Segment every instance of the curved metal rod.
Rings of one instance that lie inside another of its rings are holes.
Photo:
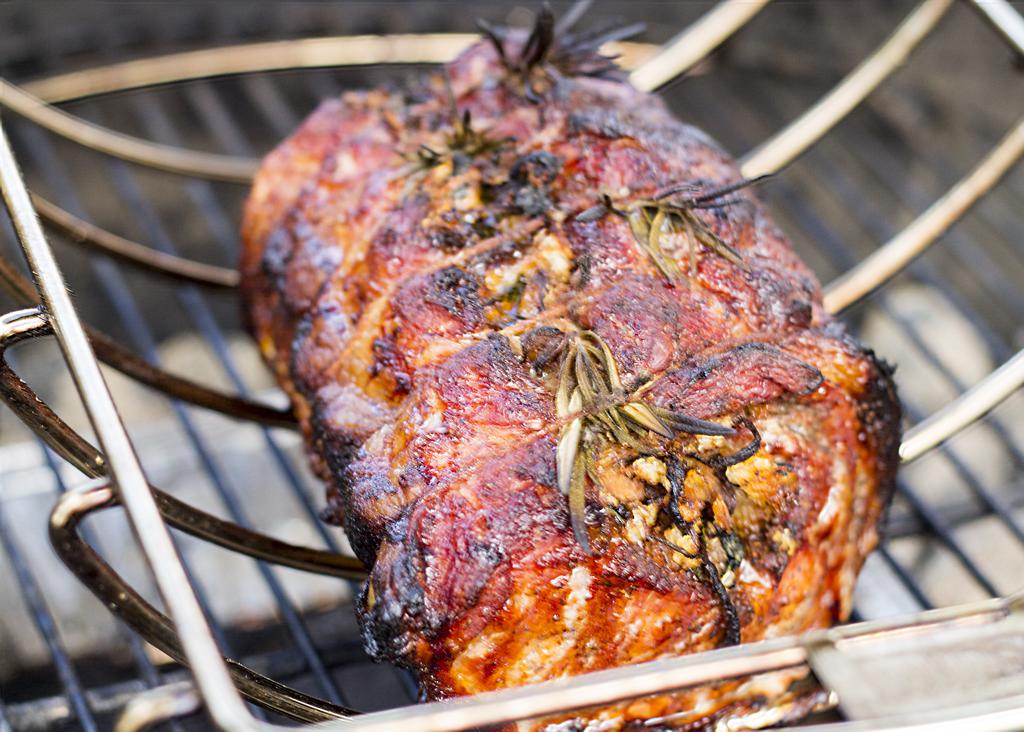
[[[88,148],[132,162],[173,173],[239,183],[249,183],[258,167],[258,161],[250,159],[183,149],[143,140],[94,124],[49,105],[5,80],[0,79],[0,105],[67,139]]]
[[[103,333],[87,326],[86,332],[98,358],[107,364],[139,382],[156,389],[174,398],[233,417],[253,421],[270,426],[296,428],[295,416],[288,410],[275,408],[236,396],[232,396],[170,373],[148,363]],[[38,295],[32,285],[4,258],[0,255],[0,287],[7,291],[22,306],[33,306],[38,300]]]
[[[233,396],[172,374],[145,361],[104,334],[90,327],[86,331],[97,356],[103,362],[141,383],[163,392],[171,397],[236,418],[252,421],[269,426],[295,429],[297,425],[294,416],[289,410],[272,407],[239,397]]]
[[[7,348],[19,342],[52,333],[51,326],[39,308],[30,308],[6,314],[0,318],[0,396],[20,420],[40,437],[61,457],[87,475],[94,476],[101,474],[105,469],[102,457],[83,440],[67,440],[68,433],[78,438],[76,433],[59,420],[10,367],[4,355]],[[49,414],[53,414],[54,419],[48,419]],[[82,444],[86,445],[89,449],[82,449]]]
[[[387,64],[445,63],[480,37],[475,33],[435,33],[431,34],[405,34],[338,36],[242,44],[162,55],[61,74],[24,84],[23,90],[51,104],[144,87],[222,76],[271,71]]]
[[[331,552],[284,542],[211,515],[151,486],[152,491],[162,516],[170,526],[229,550],[282,566],[317,574],[355,581],[364,581],[367,576],[366,568],[357,558]]]
[[[203,263],[163,252],[117,235],[93,224],[83,220],[33,192],[31,198],[33,205],[40,217],[48,227],[62,234],[74,242],[115,257],[139,268],[178,280],[215,288],[232,289],[239,285],[240,275],[237,270]]]
[[[630,82],[639,89],[646,91],[654,91],[688,71],[742,27],[768,4],[769,0],[721,0],[715,7],[662,47],[655,56],[638,66],[630,75]]]
[[[291,568],[344,579],[360,581],[366,579],[366,570],[362,563],[354,557],[284,542],[206,513],[150,485],[150,489],[161,515],[167,523],[175,528],[229,550]],[[107,467],[101,453],[67,424],[12,370],[4,357],[6,349],[18,342],[50,333],[50,325],[38,309],[27,309],[8,314],[0,318],[0,396],[20,419],[65,460],[91,478],[107,477]]]
[[[356,65],[379,63],[426,63],[446,61],[478,36],[465,34],[425,34],[409,36],[359,36],[347,38],[272,43],[179,54],[101,68],[34,83],[30,88],[48,95],[42,99],[25,89],[0,78],[0,105],[77,144],[138,164],[178,174],[237,183],[249,183],[259,166],[259,159],[188,150],[152,142],[114,131],[53,107],[48,102],[151,84],[231,73],[279,68]],[[626,51],[633,61],[654,50],[650,45],[621,42],[609,45],[610,52]],[[324,53],[324,47],[335,45],[331,53]],[[221,67],[204,65],[211,59]]]
[[[971,4],[993,28],[997,31],[1016,53],[1019,60],[1024,58],[1024,17],[1006,0],[971,0]]]
[[[0,318],[0,363],[5,349],[17,343],[45,334],[49,331],[50,326],[40,307],[31,307],[3,314]]]
[[[154,608],[112,569],[79,535],[78,526],[89,513],[117,505],[114,492],[107,484],[99,487],[87,486],[84,490],[70,491],[62,495],[51,513],[49,527],[50,541],[59,557],[71,571],[107,608],[147,641],[180,663],[188,665],[177,633],[169,618]],[[234,660],[224,659],[233,684],[250,701],[300,722],[315,722],[343,719],[360,713],[302,693],[255,672]]]
[[[139,88],[215,77],[272,71],[376,65],[423,64],[439,64],[450,60],[480,37],[476,34],[456,33],[339,36],[244,44],[162,55],[61,74],[20,85],[23,91],[51,104]],[[619,65],[628,70],[634,68],[654,56],[660,48],[655,44],[627,41],[615,41],[602,46],[602,52],[617,56]]]
[[[900,457],[904,463],[915,460],[985,415],[1024,385],[1024,350],[1021,350],[1006,363],[949,404],[907,432],[900,447]]]
[[[751,178],[780,170],[809,148],[856,107],[895,70],[906,61],[910,54],[937,24],[952,5],[953,0],[924,0],[897,28],[889,38],[824,97],[794,121],[745,156],[741,161],[743,176]]]
[[[991,151],[980,164],[892,239],[854,267],[825,287],[824,303],[827,310],[834,313],[843,310],[869,294],[897,274],[941,236],[984,195],[995,186],[1024,154],[1024,117]]]

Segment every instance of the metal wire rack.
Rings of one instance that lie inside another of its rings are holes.
[[[808,668],[847,718],[827,729],[1017,729],[1024,725],[1024,639],[1019,598],[1009,597],[957,537],[958,524],[988,516],[1024,544],[1019,494],[990,485],[956,452],[943,449],[940,455],[967,490],[967,505],[939,505],[905,479],[890,521],[889,541],[877,554],[920,613],[637,666],[472,698],[360,715],[311,630],[310,623],[268,563],[355,581],[363,575],[360,565],[316,519],[315,503],[281,436],[291,423],[288,413],[253,398],[235,364],[221,324],[201,288],[231,292],[238,273],[180,255],[133,164],[187,176],[177,182],[225,251],[234,249],[233,230],[218,185],[247,182],[256,164],[238,120],[203,79],[241,74],[248,95],[279,135],[293,128],[298,116],[281,90],[258,74],[285,69],[444,61],[473,39],[461,34],[327,38],[242,45],[172,55],[50,76],[22,87],[0,80],[0,105],[33,123],[18,126],[18,140],[38,184],[53,200],[27,192],[5,133],[0,132],[0,185],[33,282],[8,260],[0,260],[0,285],[21,308],[0,319],[0,394],[48,448],[43,453],[62,493],[50,517],[51,541],[66,565],[147,643],[190,667],[194,684],[160,666],[135,634],[127,644],[145,691],[134,686],[117,724],[126,731],[191,711],[201,702],[216,725],[225,729],[267,729],[279,716],[332,726],[387,730],[400,723],[422,729],[467,729],[578,709],[729,678]],[[814,171],[881,245],[857,265],[855,253],[822,226],[821,216],[781,177],[782,200],[789,217],[820,246],[826,275],[845,270],[826,289],[826,306],[835,313],[869,300],[925,355],[959,397],[928,418],[912,402],[907,408],[916,425],[907,433],[900,455],[913,462],[989,412],[1024,383],[1024,358],[961,291],[948,269],[925,259],[913,264],[915,278],[950,294],[1003,365],[971,389],[931,351],[931,343],[877,289],[906,268],[998,183],[1024,152],[1023,119],[962,179],[927,207],[923,192],[894,174],[892,157],[884,153],[855,157],[847,150],[814,162]],[[259,577],[274,601],[309,693],[288,688],[220,654],[232,646],[194,573],[175,548],[167,526],[259,560]],[[744,174],[779,171],[822,139],[904,63],[956,4],[951,0],[924,0],[903,19],[881,45],[820,100],[741,159]],[[100,371],[97,359],[169,395],[184,439],[202,464],[228,520],[217,518],[149,485]],[[322,549],[285,543],[255,531],[243,497],[221,466],[191,406],[254,422],[276,469],[317,533]],[[221,360],[234,394],[159,369],[156,336],[112,258],[171,280],[168,292]],[[619,44],[637,87],[656,90],[690,70],[760,13],[769,0],[723,0],[666,45]],[[100,703],[65,648],[39,582],[12,531],[0,495],[0,542],[53,661],[68,717],[89,731],[101,725]],[[14,373],[7,347],[54,334],[84,402],[99,448],[67,425]],[[989,600],[938,610],[914,573],[894,552],[893,540],[924,533],[944,549]],[[55,231],[93,250],[92,273],[118,319],[117,340],[83,325],[36,215]],[[129,97],[148,141],[108,129],[101,109],[83,100],[129,89],[143,90],[183,81],[181,94],[223,152],[198,152],[185,147],[191,140],[156,97]],[[122,504],[150,569],[167,615],[160,614],[94,551],[105,538],[81,524],[87,515]],[[105,156],[89,159],[103,175],[100,184],[136,214],[144,245],[87,222],[67,156],[39,127]],[[948,252],[1019,320],[1024,313],[1020,281],[954,231]],[[770,112],[694,120],[725,138],[749,139],[785,112],[785,105],[752,92],[751,107]],[[1015,52],[1024,56],[1024,19],[1004,0],[969,2]],[[879,180],[885,194],[922,213],[895,234],[852,178],[862,172]],[[1024,462],[1016,437],[997,414],[985,423],[1018,467]],[[931,666],[941,668],[953,693],[942,706],[920,674]],[[1005,220],[991,224],[1020,261],[1022,227]],[[57,457],[73,465],[90,480],[68,490]],[[312,96],[335,92],[323,76],[315,76]],[[0,731],[12,728],[11,714],[0,697]],[[399,675],[408,702],[416,696],[408,678]],[[74,116],[52,105],[76,101]]]

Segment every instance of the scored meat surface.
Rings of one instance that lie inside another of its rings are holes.
[[[827,626],[848,616],[857,572],[877,541],[876,527],[893,489],[900,414],[889,371],[823,310],[819,285],[767,215],[732,161],[707,135],[676,120],[656,97],[632,89],[581,35],[554,39],[543,19],[532,34],[496,31],[443,69],[405,89],[352,92],[324,103],[262,163],[244,214],[242,266],[247,317],[265,355],[294,402],[315,469],[328,485],[327,520],[341,524],[371,574],[358,608],[368,651],[417,671],[429,699],[468,694]],[[694,729],[746,715],[751,725],[772,723],[800,705],[763,712],[775,696],[749,681],[590,711],[560,730],[602,719],[609,730],[653,719]]]

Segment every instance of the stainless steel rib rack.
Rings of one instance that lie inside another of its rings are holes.
[[[84,674],[51,610],[55,590],[28,557],[30,548],[18,530],[15,492],[0,482],[0,544],[54,672],[50,704],[8,700],[0,677],[0,731],[66,725],[129,730],[203,709],[220,729],[268,729],[288,719],[334,728],[462,730],[545,716],[726,679],[806,669],[836,709],[814,723],[831,730],[1024,729],[1024,671],[1023,570],[999,570],[998,545],[972,546],[961,529],[977,525],[1024,546],[1024,438],[1011,414],[998,409],[979,426],[998,449],[977,456],[943,443],[1002,404],[1024,383],[1024,330],[1024,221],[1011,193],[1024,191],[1021,181],[969,234],[953,226],[1010,173],[1024,152],[1024,118],[991,135],[996,144],[963,170],[925,138],[907,145],[861,106],[928,43],[949,46],[965,24],[981,25],[992,46],[1024,59],[1024,21],[1014,4],[1000,0],[925,0],[911,7],[858,66],[835,72],[841,81],[795,115],[796,101],[760,90],[739,53],[774,5],[766,0],[720,0],[664,45],[617,44],[637,87],[661,90],[685,74],[739,91],[727,112],[712,86],[684,90],[685,116],[733,144],[760,142],[741,160],[746,175],[782,171],[776,189],[784,226],[815,245],[804,254],[827,280],[826,304],[921,355],[926,372],[952,399],[932,414],[908,398],[911,421],[901,452],[904,461],[940,464],[924,477],[908,468],[889,522],[889,537],[866,572],[857,621],[844,627],[446,702],[411,706],[417,690],[401,673],[391,677],[392,709],[360,714],[356,675],[340,673],[359,658],[356,638],[325,648],[313,618],[276,566],[328,576],[337,584],[362,578],[360,563],[344,553],[344,542],[317,523],[315,501],[291,451],[290,414],[248,392],[218,312],[239,282],[229,263],[235,225],[224,202],[243,190],[255,167],[247,126],[283,135],[297,123],[294,70],[441,63],[474,39],[468,34],[354,35],[233,43],[45,75],[23,83],[0,81],[0,101],[15,144],[0,132],[0,185],[27,271],[14,259],[0,259],[0,285],[15,307],[0,322],[0,395],[39,439],[48,480],[59,488],[49,520],[51,544],[66,566],[131,630],[122,645],[136,680],[113,690]],[[99,363],[170,396],[177,441],[186,443],[217,499],[215,509],[200,511],[176,492],[158,489],[143,438],[129,434]],[[195,548],[209,544],[259,560],[254,575],[275,608],[285,658],[235,652],[237,632],[217,621],[216,587],[197,578]],[[305,541],[284,541],[257,530],[244,493],[220,463],[228,421],[202,425],[207,410],[245,421],[306,527]],[[176,376],[157,366],[161,306],[143,307],[124,274],[150,277],[169,319],[183,317],[216,354],[228,376],[224,389],[202,375]],[[12,347],[53,336],[58,343],[89,420],[71,427],[34,393]],[[82,265],[107,302],[89,313],[117,338],[82,323],[89,287],[69,292],[40,220],[54,235],[79,247],[61,258]],[[117,506],[132,526],[148,571],[129,584],[116,551],[101,550]],[[189,232],[169,201],[183,199],[223,251],[178,251],[177,228]],[[957,349],[989,351],[1002,365],[980,381],[958,369]],[[822,222],[830,215],[855,220],[871,243],[853,247]],[[100,195],[117,203],[104,228],[89,222],[80,201]],[[917,166],[955,183],[936,199],[907,170]],[[335,93],[337,80],[311,72],[305,98]],[[924,544],[948,560],[932,570],[914,552]],[[947,303],[958,319],[929,325],[927,318]],[[131,135],[108,127],[107,116],[138,123]],[[234,102],[260,110],[261,121],[237,113]],[[713,64],[724,43],[739,61]],[[32,472],[0,465],[0,473],[26,479]],[[1012,82],[1002,89],[1010,101],[1024,97]],[[873,611],[884,593],[892,593],[886,613]],[[973,339],[959,339],[959,322],[969,322]],[[936,570],[950,575],[946,582],[923,581]],[[1006,472],[986,470],[994,459],[1008,464]],[[229,77],[221,97],[211,78]]]

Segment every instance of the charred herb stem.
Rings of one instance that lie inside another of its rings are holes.
[[[700,530],[696,529],[693,524],[685,520],[679,508],[679,503],[682,499],[685,482],[689,470],[679,458],[669,455],[665,457],[667,467],[666,476],[669,482],[668,510],[674,524],[681,534],[693,536],[697,544],[697,557],[700,561],[702,570],[719,602],[723,614],[724,630],[719,646],[739,645],[741,638],[741,626],[738,613],[715,565],[708,555],[706,526],[714,526],[714,516],[709,503],[702,512]],[[731,564],[732,557],[723,540],[723,548]]]
[[[701,460],[714,469],[724,469],[748,460],[756,454],[761,445],[761,436],[752,421],[744,417],[735,419],[733,424],[734,428],[742,427],[751,433],[752,439],[745,445],[737,451],[729,455],[721,455]]]
[[[655,534],[650,534],[648,538],[684,556],[689,559],[697,559],[698,555],[690,552],[678,545],[662,537]]]
[[[737,610],[719,575],[718,571],[713,562],[708,558],[706,542],[701,533],[699,540],[699,549],[702,567],[709,579],[712,589],[719,601],[724,616],[725,630],[719,643],[719,647],[738,645],[741,641],[741,626]]]

